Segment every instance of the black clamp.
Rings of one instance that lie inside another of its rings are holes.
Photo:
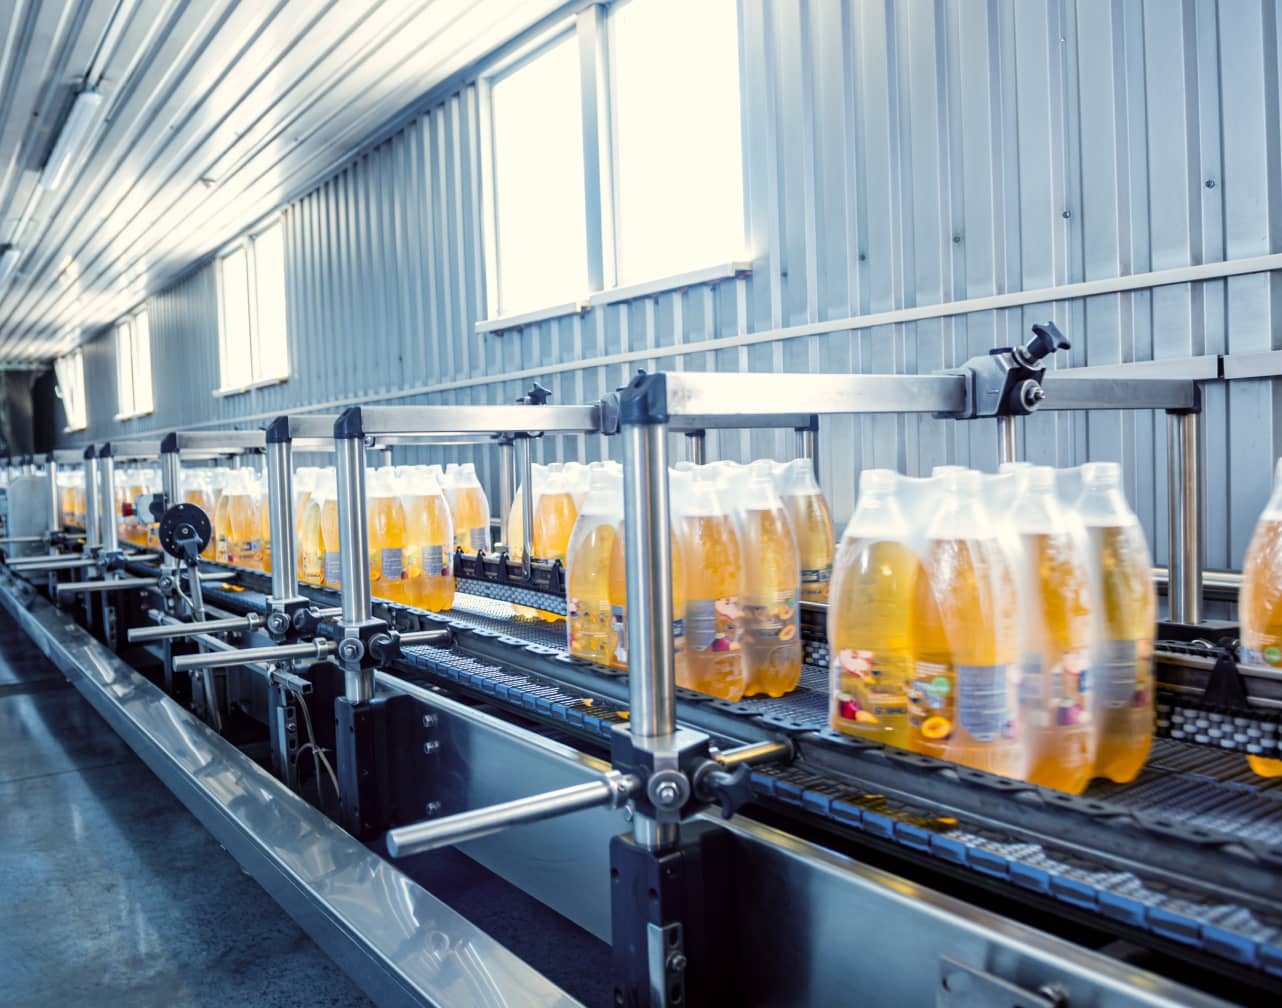
[[[1041,362],[1056,351],[1070,349],[1071,344],[1052,321],[1033,325],[1033,338],[1022,347],[1006,347],[993,349],[986,355],[970,358],[959,368],[947,370],[939,373],[961,375],[965,380],[965,401],[961,413],[935,414],[940,418],[967,419],[987,417],[1028,415],[1036,410],[1044,396],[1041,383],[1045,373]]]
[[[369,640],[368,649],[371,661],[379,667],[386,667],[401,656],[401,635],[396,629],[390,629],[383,633],[373,635]]]
[[[746,763],[727,770],[714,760],[710,760],[696,770],[693,780],[693,789],[695,797],[702,802],[719,805],[723,819],[730,819],[740,809],[754,799],[754,791],[751,780],[751,767]]]
[[[282,599],[269,599],[264,607],[264,627],[269,636],[277,643],[315,637],[320,620],[315,616],[310,599],[299,596]]]
[[[103,551],[99,556],[97,562],[98,567],[105,573],[110,572],[123,571],[126,566],[126,559],[124,555],[120,550],[115,551]]]
[[[340,628],[341,634],[337,641],[335,656],[346,666],[358,666],[363,669],[379,667],[380,663],[373,653],[375,649],[375,639],[390,633],[387,623],[381,619],[373,618],[358,624],[343,624]],[[384,646],[381,641],[378,646],[380,650]]]
[[[616,726],[612,742],[611,760],[614,770],[641,778],[645,785],[636,794],[634,800],[637,812],[663,823],[674,823],[693,813],[699,803],[691,783],[696,778],[704,764],[709,762],[710,739],[700,732],[679,728],[670,736],[645,740],[644,746],[636,744],[627,725]]]
[[[546,405],[552,393],[551,390],[541,385],[535,380],[525,395],[519,397],[516,401],[517,404],[528,405]]]

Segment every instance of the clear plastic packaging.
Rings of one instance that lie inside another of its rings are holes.
[[[389,467],[369,471],[367,475],[367,519],[369,567],[372,596],[394,602],[405,602],[405,545],[406,539],[405,516],[394,474]]]
[[[1245,557],[1239,603],[1241,630],[1240,658],[1245,663],[1282,669],[1282,458],[1277,463],[1273,490],[1257,523]],[[1249,753],[1248,762],[1255,773],[1268,777],[1282,776],[1282,760]]]
[[[624,555],[619,540],[622,529],[622,482],[603,468],[591,473],[590,487],[574,525],[567,550],[567,635],[569,652],[575,657],[621,669],[626,668],[626,630],[623,619],[626,602],[626,581],[620,592],[611,585],[615,554]],[[615,619],[613,595],[617,595],[619,620]]]
[[[444,490],[450,506],[456,546],[469,553],[491,550],[490,513],[488,498],[476,475],[474,463],[464,463],[460,465],[452,465],[447,469]]]
[[[452,608],[455,592],[455,581],[453,568],[454,538],[451,515],[446,497],[436,478],[428,469],[419,467],[408,472],[398,480],[405,517],[404,602],[436,613]]]
[[[566,562],[567,550],[577,515],[572,492],[561,468],[554,465],[549,467],[544,483],[535,503],[532,550],[535,560]]]
[[[801,569],[801,601],[828,603],[836,548],[833,522],[828,505],[815,479],[810,459],[799,458],[783,466],[776,475],[780,496],[790,519],[796,539]]]

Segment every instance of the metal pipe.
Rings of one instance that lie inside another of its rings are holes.
[[[96,456],[86,457],[83,465],[84,477],[84,491],[86,514],[86,532],[85,551],[87,552],[101,544],[101,530],[98,509],[99,505],[98,486],[98,460]]]
[[[686,433],[687,460],[694,465],[704,465],[706,461],[706,431],[699,430]]]
[[[796,433],[796,449],[797,457],[809,459],[811,466],[816,482],[819,478],[819,466],[817,436],[817,430],[809,428],[797,428]]]
[[[1201,529],[1200,414],[1193,412],[1170,412],[1168,416],[1168,499],[1169,615],[1174,623],[1196,624],[1201,621],[1203,551]]]
[[[401,858],[425,851],[470,841],[513,827],[601,806],[618,807],[642,786],[638,777],[610,770],[599,779],[434,820],[421,822],[391,830],[386,835],[387,850],[392,858]]]
[[[46,464],[46,472],[48,487],[49,521],[48,527],[51,534],[62,529],[61,505],[57,478],[59,469],[58,464],[51,455]],[[49,555],[56,555],[57,547],[51,542],[49,546]]]
[[[322,659],[335,652],[336,646],[334,642],[319,638],[314,641],[283,645],[236,649],[232,651],[175,656],[173,660],[173,671],[190,671],[199,669],[227,667],[256,662],[274,662],[298,659]]]
[[[153,587],[159,583],[159,578],[137,577],[133,578],[121,578],[112,580],[100,579],[76,582],[69,582],[57,585],[56,590],[57,594],[79,592],[96,592]],[[235,577],[234,572],[201,572],[199,581],[223,581]]]
[[[46,541],[46,537],[41,534],[36,536],[22,536],[0,537],[0,545],[11,544],[19,544],[42,543]]]
[[[1240,590],[1243,576],[1238,572],[1218,570],[1203,570],[1202,575],[1202,584],[1204,589]],[[1169,585],[1170,574],[1167,567],[1153,566],[1153,579],[1160,587]]]
[[[297,571],[294,533],[293,508],[294,493],[292,459],[292,446],[288,441],[267,443],[265,465],[267,481],[267,505],[269,509],[269,532],[271,539],[271,562],[272,600],[280,602],[297,594]]]
[[[181,466],[180,455],[176,452],[161,452],[160,459],[162,486],[162,492],[166,509],[173,507],[183,501]],[[171,573],[177,570],[178,564],[177,558],[165,553],[162,559],[162,568]]]
[[[4,565],[14,572],[68,570],[92,565],[97,562],[92,558],[81,556],[55,557],[41,556],[39,557],[21,558],[9,561]]]
[[[521,563],[523,576],[528,578],[531,572],[534,511],[534,496],[531,443],[530,438],[522,436],[518,440],[519,447],[518,458],[522,488],[523,550]]]
[[[121,516],[115,501],[114,460],[111,455],[99,457],[99,474],[101,537],[102,546],[105,552],[112,553],[119,551],[118,522]]]
[[[741,765],[790,759],[793,753],[792,747],[789,743],[780,741],[761,741],[714,753],[712,757],[722,768],[731,769]]]
[[[342,623],[355,627],[368,621],[371,614],[371,591],[366,514],[366,498],[365,479],[366,451],[363,437],[340,438],[335,440],[342,610]]]
[[[340,617],[342,614],[342,607],[324,607],[322,608],[313,608],[312,613],[315,618],[320,619]]]
[[[245,615],[223,619],[169,623],[158,626],[132,627],[127,632],[127,638],[130,643],[143,643],[160,640],[193,636],[228,631],[252,631],[262,625],[262,619],[256,612]]]
[[[1013,416],[1006,416],[1000,415],[996,418],[998,438],[998,464],[1017,461],[1015,420]]]
[[[510,515],[515,492],[514,488],[516,479],[514,450],[511,439],[506,439],[499,442],[500,453],[499,496],[500,541],[510,549]]]
[[[207,634],[200,633],[192,636],[190,640],[212,650],[222,652],[240,650],[237,646],[217,637]],[[169,626],[189,627],[190,624],[171,615],[152,608],[147,614],[148,618],[158,623]],[[256,663],[248,663],[253,670],[263,674],[268,673],[268,665]]]
[[[450,629],[433,629],[399,633],[399,642],[401,646],[415,646],[427,644],[440,644],[444,646],[449,646],[454,638]]]
[[[666,424],[627,424],[622,427],[623,447],[625,550],[627,572],[630,730],[635,740],[669,737],[676,728],[672,572]],[[676,827],[639,814],[634,818],[634,838],[638,843],[658,850],[676,842]]]

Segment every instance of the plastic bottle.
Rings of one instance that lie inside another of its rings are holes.
[[[270,572],[272,568],[272,544],[270,522],[270,504],[266,478],[258,481],[258,490],[257,503],[259,518],[259,537],[261,545],[260,567],[265,572]]]
[[[325,547],[322,531],[322,505],[326,497],[323,488],[327,481],[331,488],[335,485],[333,473],[329,472],[314,477],[298,532],[297,544],[299,581],[312,587],[321,587],[325,582]],[[332,488],[329,492],[330,499],[333,494]]]
[[[319,470],[313,467],[299,467],[294,476],[294,499],[292,503],[292,511],[296,537],[300,535],[302,525]]]
[[[436,477],[426,469],[417,469],[407,476],[402,493],[406,532],[405,542],[406,598],[408,604],[436,612],[448,611],[453,605],[455,590],[453,563],[454,535],[448,503]]]
[[[614,624],[611,587],[614,553],[623,554],[616,541],[622,529],[622,486],[605,469],[591,473],[590,488],[575,522],[567,549],[567,628],[568,648],[571,655],[603,665],[626,668],[626,649],[620,649],[619,633]],[[618,603],[622,613],[626,597],[626,583]]]
[[[491,548],[489,503],[484,490],[476,476],[474,463],[465,463],[446,470],[448,480],[444,488],[451,508],[455,544],[471,554],[481,550],[489,552]]]
[[[809,602],[828,603],[835,555],[835,533],[829,507],[815,479],[810,459],[799,458],[786,465],[778,482],[781,486],[780,495],[791,522],[796,537],[801,567],[801,600]]]
[[[1241,659],[1244,663],[1282,669],[1282,458],[1276,465],[1273,491],[1257,523],[1245,557],[1239,602],[1239,617],[1241,624]],[[1272,777],[1282,776],[1282,760],[1249,754],[1247,758],[1252,770],[1261,776]]]
[[[524,555],[524,511],[523,507],[524,495],[528,491],[523,482],[516,490],[508,516],[507,533],[509,554],[512,559],[521,560]],[[531,476],[533,500],[533,508],[537,508],[538,501],[547,473],[547,467],[537,463],[531,463]]]
[[[231,496],[229,492],[231,478],[235,476],[235,471],[220,473],[215,485],[218,491],[215,506],[213,525],[214,535],[214,558],[218,563],[230,563],[230,545],[232,534],[230,514]]]
[[[1091,612],[1084,535],[1076,516],[1065,510],[1057,498],[1055,470],[1037,465],[1022,472],[1024,486],[1009,515],[1018,536],[1015,582],[1019,600],[1020,675],[1019,704],[1025,750],[1024,780],[1076,794],[1084,790],[1092,775],[1094,746],[1089,688]]]
[[[800,679],[802,658],[799,618],[801,571],[797,545],[792,525],[774,486],[769,460],[753,463],[739,503],[744,572],[742,600],[745,695],[766,694],[776,698],[794,689]]]
[[[908,696],[910,746],[913,750],[1005,776],[1018,776],[1022,761],[1016,712],[1011,692],[1012,668],[1017,655],[1012,621],[1000,610],[1014,601],[1001,595],[1001,586],[1011,575],[982,499],[979,473],[950,466],[935,476],[940,488],[922,557],[922,574],[916,579],[911,629],[915,660]]]
[[[261,542],[259,538],[259,518],[257,502],[257,489],[252,471],[240,470],[234,472],[224,495],[228,500],[228,563],[251,568],[261,566]]]
[[[406,602],[404,585],[407,575],[404,560],[406,537],[406,522],[404,509],[396,486],[394,473],[385,468],[370,471],[367,481],[367,520],[371,595],[390,601]]]
[[[736,703],[744,695],[745,677],[741,638],[742,630],[743,554],[736,522],[718,494],[715,474],[706,468],[694,472],[684,504],[683,523],[686,579],[685,670],[677,684]]]
[[[572,493],[560,468],[554,465],[549,467],[547,478],[535,506],[532,545],[534,559],[566,562],[567,549],[577,516]]]
[[[1087,532],[1092,604],[1092,651],[1090,676],[1096,739],[1094,774],[1121,783],[1133,780],[1143,766],[1150,749],[1154,725],[1154,690],[1152,668],[1156,607],[1150,555],[1142,529],[1120,490],[1120,468],[1115,462],[1089,463],[1082,467],[1083,493],[1076,506]]]
[[[833,701],[831,726],[838,731],[900,747],[909,746],[906,689],[913,673],[912,611],[921,564],[910,544],[910,529],[896,496],[898,477],[892,470],[865,470],[860,475],[858,503],[835,557],[828,613],[828,634]]]
[[[326,588],[341,589],[341,560],[337,500],[336,475],[331,469],[318,483],[317,493],[321,500],[321,529],[323,552],[323,583]]]

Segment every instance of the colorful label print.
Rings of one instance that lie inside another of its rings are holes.
[[[1240,649],[1242,664],[1276,667],[1282,666],[1282,639],[1262,634],[1251,634],[1250,647],[1245,642]]]
[[[386,580],[400,580],[404,574],[404,551],[399,548],[384,548],[380,551],[381,569],[381,577]]]
[[[483,550],[486,545],[486,529],[477,527],[469,530],[466,544],[471,552],[475,552]]]
[[[883,728],[893,720],[901,720],[907,712],[907,698],[901,690],[894,688],[895,683],[904,681],[909,659],[901,655],[879,657],[873,651],[864,649],[842,649],[832,659],[833,670],[837,673],[838,686],[835,700],[837,717],[847,725],[863,729]]]
[[[627,623],[625,609],[621,606],[612,606],[609,611],[610,617],[610,629],[615,639],[613,658],[616,665],[623,667],[627,665],[628,655]]]
[[[685,620],[679,618],[673,620],[673,631],[674,655],[679,656],[684,652],[685,640]]]
[[[302,550],[300,557],[300,579],[306,583],[317,587],[322,583],[324,575],[324,558],[322,554],[313,550]]]
[[[800,596],[802,600],[813,602],[828,602],[833,566],[830,564],[822,568],[802,569],[801,574]]]
[[[1091,675],[1094,688],[1099,690],[1102,703],[1107,708],[1115,710],[1146,706],[1150,697],[1148,665],[1151,658],[1151,646],[1148,641],[1125,640],[1103,641],[1096,646]]]
[[[1084,725],[1090,723],[1089,700],[1090,676],[1088,655],[1082,651],[1066,652],[1049,670],[1044,669],[1043,656],[1039,654],[1025,654],[1022,660],[1018,688],[1018,704],[1021,715],[1036,727]]]
[[[229,544],[228,562],[234,563],[249,560],[255,557],[260,552],[260,540],[252,539],[242,542]]]
[[[1012,738],[1015,734],[1015,721],[1009,708],[1008,665],[956,665],[956,722],[977,742],[994,742],[1001,738]]]
[[[770,596],[746,599],[743,606],[742,626],[745,636],[752,643],[764,644],[792,640],[797,636],[798,614],[795,597],[792,592],[781,592]]]
[[[341,580],[341,570],[340,553],[337,551],[326,551],[324,555],[324,579],[327,584],[333,586],[338,585]]]
[[[740,650],[741,628],[743,613],[737,597],[727,597],[715,600],[688,600],[686,605],[685,634],[689,648],[693,651],[733,652]]]
[[[421,569],[430,576],[440,576],[450,573],[445,560],[447,553],[445,547],[440,545],[423,546],[421,550]]]

